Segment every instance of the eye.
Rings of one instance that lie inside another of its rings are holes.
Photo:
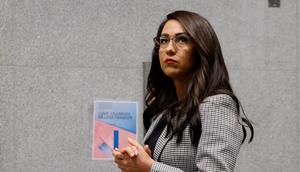
[[[176,35],[175,42],[180,43],[188,43],[190,39],[189,36],[185,35],[178,35],[177,37]]]
[[[160,37],[159,40],[160,44],[167,44],[169,42],[169,38],[165,37]]]

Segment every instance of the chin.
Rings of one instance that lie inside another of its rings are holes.
[[[167,72],[164,72],[166,76],[172,79],[174,79],[178,77],[178,73],[174,72],[169,72],[171,71]]]

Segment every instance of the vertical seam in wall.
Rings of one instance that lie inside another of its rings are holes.
[[[299,125],[300,120],[299,111],[300,113],[299,104],[299,85],[299,62],[300,62],[298,57],[299,49],[298,51],[299,45],[299,35],[298,31],[299,25],[298,11],[300,3],[299,1],[297,1],[296,8],[296,42],[296,62],[297,66],[296,71],[296,104],[297,120],[297,132],[299,132],[300,130],[300,123]],[[298,156],[297,163],[297,169],[299,169],[300,157],[300,150],[299,146],[300,142],[300,137],[298,134],[297,141],[297,152]]]

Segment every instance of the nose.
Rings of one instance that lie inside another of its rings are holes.
[[[173,40],[169,40],[171,41],[167,44],[166,51],[168,55],[174,55],[176,53],[177,49],[177,48]]]

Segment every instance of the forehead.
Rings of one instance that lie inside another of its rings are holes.
[[[161,34],[166,34],[172,36],[172,35],[176,35],[177,33],[181,33],[186,32],[186,31],[182,25],[182,24],[177,21],[178,20],[170,19],[172,20],[168,20],[164,26]]]

